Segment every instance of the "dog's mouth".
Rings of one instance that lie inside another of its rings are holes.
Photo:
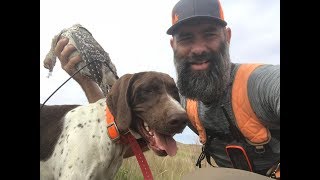
[[[170,134],[163,132],[156,131],[155,129],[150,128],[150,126],[145,122],[140,122],[137,128],[141,136],[147,141],[148,147],[154,151],[157,155],[161,156],[165,156],[167,155],[172,156],[176,155],[177,151],[177,146],[176,142],[173,137],[176,134]]]

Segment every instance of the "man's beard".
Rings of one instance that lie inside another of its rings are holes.
[[[220,102],[219,101],[225,91],[230,80],[230,72],[231,64],[229,54],[229,47],[226,42],[221,42],[219,51],[215,52],[212,51],[210,52],[195,56],[182,58],[179,58],[175,50],[174,55],[174,61],[178,77],[177,81],[177,85],[182,95],[188,98],[202,101],[205,104],[209,104],[213,105]],[[193,71],[191,68],[191,62],[195,62],[198,60],[207,60],[210,62],[207,70],[199,71]]]

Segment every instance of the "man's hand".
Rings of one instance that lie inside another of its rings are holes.
[[[63,38],[58,41],[54,51],[55,55],[57,56],[60,61],[62,69],[65,70],[71,77],[77,70],[75,65],[81,61],[82,61],[80,54],[74,52],[77,52],[75,46],[71,45],[73,44],[68,44],[69,40],[68,38]],[[73,78],[74,80],[78,82],[81,87],[84,91],[89,103],[92,103],[104,97],[104,96],[101,90],[97,84],[97,83],[92,80],[84,75],[80,74],[82,73],[77,73]]]
[[[76,64],[80,62],[82,60],[80,54],[79,56],[78,52],[76,56],[69,56],[72,55],[75,51],[76,53],[76,49],[72,44],[68,44],[69,40],[68,38],[63,38],[58,41],[54,51],[55,55],[57,56],[60,61],[62,69],[66,71],[70,76],[74,74],[77,70],[76,68]],[[78,74],[74,76],[75,81],[76,80],[80,79],[82,75],[80,74]]]

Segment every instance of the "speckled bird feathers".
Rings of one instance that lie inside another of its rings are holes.
[[[108,54],[94,38],[90,32],[80,24],[76,24],[71,27],[67,29],[63,29],[59,34],[54,37],[51,44],[51,48],[46,57],[44,63],[50,64],[49,71],[52,72],[54,66],[56,61],[56,57],[54,54],[54,49],[57,43],[57,41],[63,37],[69,38],[69,44],[73,44],[76,48],[78,50],[69,56],[71,57],[80,54],[82,61],[77,64],[76,67],[82,75],[86,75],[93,80],[98,84],[105,96],[113,84],[118,78],[115,65],[112,62]]]

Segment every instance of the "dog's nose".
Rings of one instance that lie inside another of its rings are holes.
[[[187,114],[185,113],[173,113],[175,114],[171,114],[168,118],[168,121],[169,125],[174,127],[183,128],[186,126],[188,119]]]

